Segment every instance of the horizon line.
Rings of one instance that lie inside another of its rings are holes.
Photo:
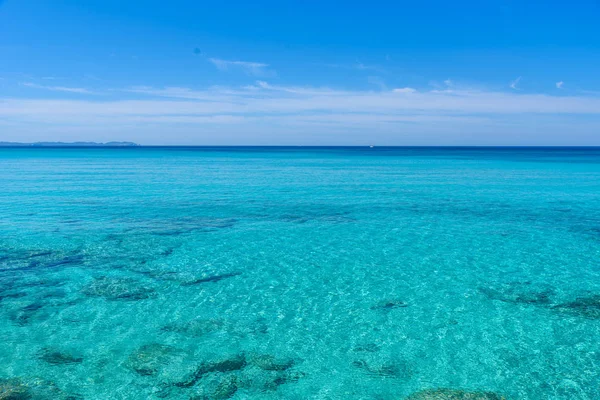
[[[179,145],[155,144],[147,145],[134,143],[126,145],[96,144],[79,144],[66,142],[56,145],[49,142],[42,142],[45,144],[31,143],[19,143],[11,144],[9,141],[5,146],[0,143],[0,149],[5,148],[34,148],[38,149],[57,148],[114,148],[125,149],[148,148],[358,148],[365,148],[369,149],[384,148],[600,148],[600,145],[267,145],[204,145],[200,144],[196,145]]]

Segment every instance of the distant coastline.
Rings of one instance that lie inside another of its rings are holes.
[[[140,146],[139,144],[132,142],[109,142],[105,143],[91,142],[39,142],[31,143],[9,142],[0,142],[0,147],[129,147]]]

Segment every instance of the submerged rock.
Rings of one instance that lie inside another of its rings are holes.
[[[184,286],[188,286],[206,283],[215,282],[215,283],[220,281],[226,279],[241,275],[241,273],[239,272],[234,272],[232,273],[228,273],[219,275],[215,275],[202,278],[190,281],[182,282],[181,285]]]
[[[247,364],[245,354],[238,354],[226,359],[204,363],[198,366],[194,372],[184,380],[176,383],[175,386],[180,387],[192,387],[207,374],[216,372],[223,373],[238,371],[243,369]]]
[[[401,300],[396,299],[393,299],[389,300],[384,300],[379,302],[370,308],[373,310],[381,310],[383,311],[390,310],[398,308],[403,308],[408,307],[407,303]]]
[[[546,308],[557,312],[564,313],[589,319],[600,319],[600,295],[592,295],[585,297],[578,297],[574,301],[559,303],[557,304],[553,299],[555,293],[554,289],[546,286],[533,285],[530,281],[522,283],[516,282],[517,283],[506,284],[493,288],[480,288],[481,292],[491,299],[510,303],[531,305]]]
[[[23,400],[32,398],[32,393],[31,389],[23,384],[20,379],[0,379],[0,400]]]
[[[552,303],[551,297],[555,294],[554,289],[546,286],[535,285],[530,282],[514,282],[512,283],[504,284],[494,287],[486,287],[480,288],[480,292],[487,296],[490,300],[496,300],[509,303],[526,304],[540,306],[546,306]]]
[[[427,389],[412,394],[405,399],[408,400],[507,400],[506,398],[498,394],[491,392],[482,392],[476,391],[472,392],[468,391],[453,389],[439,388],[441,389]]]
[[[237,392],[238,388],[237,381],[237,377],[233,375],[234,376],[225,376],[219,384],[213,393],[210,399],[217,400],[222,400],[231,398]]]
[[[79,265],[83,263],[84,259],[84,256],[80,254],[70,255],[59,259],[53,260],[47,263],[43,264],[43,267],[48,268],[48,267],[69,266]]]
[[[41,302],[35,302],[26,306],[15,312],[10,315],[11,320],[15,322],[18,326],[24,326],[28,324],[32,318],[34,318],[38,313],[45,305]]]
[[[25,271],[42,268],[49,268],[61,266],[69,266],[83,263],[84,259],[81,254],[73,254],[65,256],[62,252],[30,250],[18,250],[12,251],[8,250],[0,251],[0,271],[4,270],[17,271]]]
[[[239,386],[239,379],[234,373],[221,376],[214,376],[205,379],[199,384],[193,388],[190,400],[225,400],[231,398],[237,393]]]
[[[366,373],[377,377],[388,378],[403,378],[413,375],[409,367],[406,363],[392,363],[388,362],[380,363],[370,363],[363,360],[357,360],[352,363],[353,366],[362,370]]]
[[[302,372],[298,371],[286,371],[283,373],[279,373],[276,377],[272,382],[273,388],[277,389],[276,388],[282,385],[290,383],[295,383],[306,376],[306,374]]]
[[[235,219],[225,218],[181,218],[168,221],[164,221],[165,223],[154,226],[146,227],[145,232],[149,232],[154,235],[163,236],[176,236],[198,232],[207,233],[234,227],[237,221]]]
[[[39,354],[39,358],[43,361],[49,364],[54,365],[62,365],[77,364],[83,362],[83,357],[81,357],[58,350],[46,348],[42,350]]]
[[[150,298],[155,296],[156,294],[153,288],[140,285],[140,282],[134,279],[124,278],[107,278],[105,277],[97,279],[93,282],[85,287],[82,291],[87,297],[102,297],[108,300],[141,300]]]
[[[380,348],[377,344],[373,343],[367,343],[363,345],[359,345],[353,348],[353,351],[358,352],[367,352],[372,353],[377,352],[381,349]]]
[[[157,374],[162,366],[170,362],[173,357],[179,352],[171,346],[154,343],[150,344],[144,345],[132,353],[130,355],[125,363],[126,367],[139,374],[145,376],[152,376]]]
[[[196,319],[185,323],[175,323],[167,325],[162,328],[163,331],[174,332],[193,337],[200,337],[214,332],[226,330],[227,326],[225,321],[217,319]]]
[[[552,307],[553,310],[579,316],[590,319],[600,319],[600,295],[595,295],[590,297],[582,297],[578,298],[574,301],[559,304]]]
[[[252,392],[256,391],[261,392],[276,392],[280,386],[291,383],[295,383],[307,375],[303,372],[291,370],[279,371],[274,371],[264,370],[254,366],[249,366],[241,373],[238,386],[247,389]]]
[[[292,358],[277,358],[271,355],[255,355],[250,357],[249,358],[249,363],[263,370],[270,371],[284,371],[289,369],[294,366],[295,362]]]
[[[279,217],[281,221],[299,224],[315,221],[333,223],[343,223],[356,222],[355,218],[351,217],[349,212],[329,212],[325,211],[321,212],[320,211],[308,212],[300,211],[296,213],[284,214]]]
[[[47,381],[35,378],[14,378],[10,379],[0,379],[0,400],[81,400],[80,396],[64,392],[60,389],[52,382]]]
[[[11,293],[3,292],[4,293],[0,293],[0,304],[3,300],[8,299],[17,299],[28,296],[27,295],[27,293],[23,292],[15,292]]]
[[[234,375],[229,375],[222,378],[210,395],[192,396],[190,400],[225,400],[233,397],[238,390],[238,378]]]

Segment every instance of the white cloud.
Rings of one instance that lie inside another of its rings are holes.
[[[406,88],[399,88],[393,89],[393,92],[396,93],[415,93],[416,91],[416,89],[408,87],[404,87]]]
[[[372,71],[382,73],[386,72],[384,69],[376,65],[370,65],[362,63],[357,61],[358,62],[347,64],[338,64],[334,63],[316,64],[331,68],[347,69],[347,70]],[[386,57],[386,61],[390,59]]]
[[[232,61],[215,58],[209,58],[209,61],[217,67],[218,69],[223,71],[228,70],[231,68],[239,68],[245,71],[246,73],[257,76],[264,75],[267,67],[269,67],[269,64],[262,63],[256,62],[236,61]]]
[[[30,82],[26,82],[21,84],[30,88],[48,90],[52,91],[65,92],[83,94],[92,94],[92,92],[87,89],[83,88],[70,87],[56,86],[50,86],[40,85]]]
[[[131,87],[110,92],[114,95],[123,90],[136,100],[107,100],[113,97],[96,97],[91,100],[0,98],[0,121],[13,127],[11,135],[15,132],[45,132],[55,140],[60,132],[94,132],[109,131],[128,137],[131,132],[137,132],[138,141],[142,142],[147,129],[156,129],[158,142],[166,129],[173,133],[172,141],[178,138],[193,138],[202,131],[204,136],[199,143],[222,134],[232,135],[231,144],[256,143],[262,140],[271,144],[280,143],[287,134],[292,135],[298,142],[315,144],[314,135],[323,134],[336,143],[348,143],[346,134],[353,131],[356,138],[364,137],[364,132],[386,132],[385,135],[408,134],[418,143],[418,132],[428,131],[434,144],[440,144],[435,135],[452,135],[456,138],[477,138],[488,133],[505,139],[518,130],[527,133],[524,121],[535,121],[537,132],[541,126],[556,130],[562,129],[581,115],[593,116],[600,123],[600,95],[558,96],[507,91],[463,90],[458,89],[420,91],[407,87],[384,91],[339,90],[328,88],[274,85],[266,81],[258,81],[251,86],[235,88],[227,87],[213,87],[202,89],[179,87],[158,88],[146,86]],[[582,123],[578,126],[593,142],[599,124]],[[565,135],[560,136],[567,141],[574,137]],[[407,143],[390,140],[390,143]]]
[[[382,90],[387,90],[387,87],[384,80],[381,78],[377,76],[368,76],[367,79],[368,83],[376,86]]]
[[[361,70],[377,70],[377,68],[373,66],[370,66],[359,62],[355,64],[356,69]]]
[[[0,99],[0,116],[26,116],[69,115],[73,114],[122,117],[136,115],[286,115],[291,119],[300,114],[336,113],[340,114],[365,113],[382,116],[417,115],[440,115],[527,114],[600,114],[600,96],[553,96],[542,94],[524,94],[488,91],[435,91],[419,92],[409,87],[380,92],[335,90],[327,88],[316,88],[273,85],[259,80],[254,87],[236,89],[215,87],[204,90],[176,87],[159,88],[147,87],[134,87],[123,90],[140,95],[137,100],[91,101],[32,99]],[[397,96],[403,92],[412,96]]]
[[[519,75],[519,77],[512,81],[509,86],[513,89],[516,90],[518,89],[518,85],[520,82],[521,78]]]
[[[563,88],[564,82],[562,81],[560,81],[556,83],[556,88],[561,89]]]

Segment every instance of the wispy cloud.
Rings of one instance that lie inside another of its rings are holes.
[[[561,89],[563,88],[564,82],[562,81],[560,81],[556,83],[556,88]]]
[[[251,87],[239,88],[223,88],[217,87],[201,90],[178,87],[159,88],[147,87],[131,87],[123,90],[140,95],[137,100],[92,101],[54,100],[28,100],[8,99],[0,100],[0,115],[62,115],[74,113],[114,116],[141,115],[260,115],[275,114],[288,116],[292,119],[299,114],[337,113],[342,114],[358,113],[384,116],[413,115],[476,115],[493,114],[497,115],[518,114],[589,114],[600,115],[600,96],[553,96],[542,94],[525,94],[504,92],[459,90],[447,91],[419,91],[409,87],[383,91],[352,91],[323,88],[284,86],[273,85],[264,81],[259,81]],[[398,94],[411,94],[411,96],[398,96]]]
[[[352,70],[365,71],[372,71],[381,73],[385,73],[385,70],[379,66],[375,65],[371,65],[360,62],[357,62],[345,64],[336,63],[332,63],[316,64],[321,65],[330,68],[335,68]]]
[[[255,62],[239,61],[235,61],[225,60],[217,58],[209,58],[210,62],[215,65],[216,68],[223,71],[228,70],[234,68],[238,68],[242,70],[251,75],[260,76],[264,75],[270,64]]]
[[[204,138],[215,138],[215,132],[253,139],[248,142],[232,139],[236,143],[255,143],[262,140],[273,143],[311,142],[310,136],[319,132],[338,143],[347,143],[349,132],[364,138],[364,131],[380,132],[390,138],[404,132],[417,141],[416,132],[426,131],[433,136],[451,131],[458,135],[474,135],[486,131],[493,135],[503,132],[503,138],[518,129],[524,130],[521,122],[535,120],[537,128],[562,129],[578,115],[587,115],[594,118],[584,118],[578,129],[596,133],[600,123],[600,95],[564,96],[507,91],[469,90],[458,88],[443,90],[419,90],[409,87],[402,87],[390,90],[341,90],[322,87],[275,85],[262,80],[246,87],[215,87],[205,88],[136,86],[112,91],[113,95],[89,100],[0,98],[0,121],[28,132],[98,132],[104,130],[119,133],[137,132],[142,143],[146,129],[155,129],[158,143],[166,128],[176,137],[190,137],[203,131]],[[111,100],[121,90],[136,98],[129,100]],[[281,138],[287,134],[292,135],[287,142]]]
[[[520,76],[515,79],[516,80],[511,81],[510,85],[509,85],[511,89],[516,90],[518,89],[518,86],[521,80],[521,78]]]
[[[375,66],[367,65],[360,62],[359,62],[355,64],[355,68],[359,70],[379,70],[379,68]]]
[[[26,82],[21,85],[31,88],[46,90],[62,92],[74,93],[83,94],[92,94],[94,93],[84,88],[71,87],[57,86],[51,86],[41,85],[29,82]]]
[[[377,76],[369,76],[367,79],[368,83],[369,83],[376,86],[382,90],[387,90],[387,87],[384,80],[381,78]]]
[[[393,92],[396,93],[415,93],[416,91],[416,89],[408,87],[404,87],[406,88],[399,88],[393,89]]]

